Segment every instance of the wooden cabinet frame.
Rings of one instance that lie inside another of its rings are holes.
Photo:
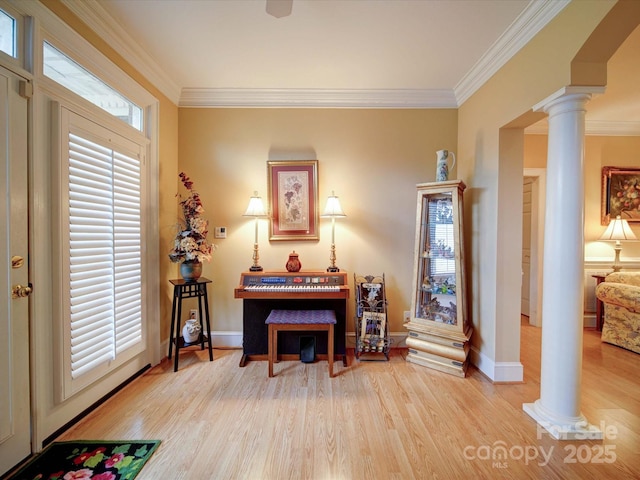
[[[466,187],[461,180],[417,184],[417,209],[411,317],[405,326],[409,331],[407,342],[409,348],[408,361],[449,373],[465,376],[468,363],[469,341],[472,331],[467,312],[466,291],[466,277],[464,263],[463,207],[463,193]]]

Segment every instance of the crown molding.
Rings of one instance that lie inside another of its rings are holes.
[[[640,136],[640,122],[624,121],[608,121],[586,120],[585,125],[585,135],[590,136]],[[524,129],[524,134],[541,135],[548,135],[548,122],[545,118],[544,120],[536,123]]]
[[[459,106],[469,98],[503,66],[561,11],[569,4],[571,0],[533,0],[510,26],[460,81],[454,88],[455,95]]]
[[[624,121],[608,121],[586,120],[585,133],[587,135],[610,136],[640,136],[640,122]]]
[[[456,86],[453,90],[406,89],[346,90],[328,89],[218,89],[186,88],[181,90],[158,65],[103,8],[98,0],[60,0],[66,7],[117,51],[147,79],[153,79],[153,84],[176,105],[187,107],[247,107],[336,108],[456,108],[461,105],[571,1],[569,0],[533,0],[520,15]]]
[[[179,103],[180,107],[195,107],[209,108],[213,107],[276,108],[401,108],[405,109],[432,108],[457,108],[457,103],[453,91],[444,89],[437,90],[401,89],[249,89],[183,88]]]
[[[84,0],[80,2],[76,0],[60,0],[64,5],[82,21],[112,47],[129,63],[133,66],[147,79],[152,79],[153,85],[157,88],[177,106],[180,98],[180,89],[158,65],[103,8],[97,0]]]
[[[569,4],[571,0],[533,0],[510,26],[456,86],[452,91],[444,89],[437,90],[419,89],[358,90],[302,89],[218,89],[186,88],[182,90],[179,107],[214,107],[317,108],[457,108],[477,90],[564,8]]]

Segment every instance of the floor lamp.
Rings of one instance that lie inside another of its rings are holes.
[[[250,271],[263,271],[263,268],[259,264],[258,230],[258,219],[267,217],[261,197],[258,196],[258,192],[254,191],[254,196],[251,197],[246,211],[242,216],[254,217],[255,225],[255,236],[253,252],[253,264],[250,268]]]
[[[615,219],[611,220],[606,230],[600,238],[600,240],[609,241],[615,241],[615,258],[613,266],[613,271],[616,272],[620,271],[621,267],[620,261],[621,245],[621,241],[637,240],[627,221],[623,219],[622,220],[619,214]]]
[[[335,247],[335,219],[337,218],[346,217],[342,209],[338,198],[332,190],[332,194],[328,198],[325,209],[321,217],[324,218],[331,218],[332,222],[331,231],[331,242],[330,261],[330,265],[327,269],[327,272],[340,272],[339,268],[335,264],[336,260]]]

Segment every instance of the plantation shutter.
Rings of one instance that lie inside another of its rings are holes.
[[[120,353],[142,341],[141,270],[141,181],[140,159],[120,151],[109,142],[99,143],[69,131],[68,142],[69,167],[68,184],[69,206],[68,226],[69,242],[69,293],[71,377],[75,379],[100,365],[113,361]]]

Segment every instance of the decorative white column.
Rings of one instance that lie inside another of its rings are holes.
[[[602,432],[587,421],[580,411],[583,329],[584,225],[584,144],[585,106],[592,94],[602,92],[601,87],[566,87],[533,108],[549,114],[545,226],[543,267],[542,338],[540,399],[530,404],[523,404],[523,409],[556,439],[602,439]]]

